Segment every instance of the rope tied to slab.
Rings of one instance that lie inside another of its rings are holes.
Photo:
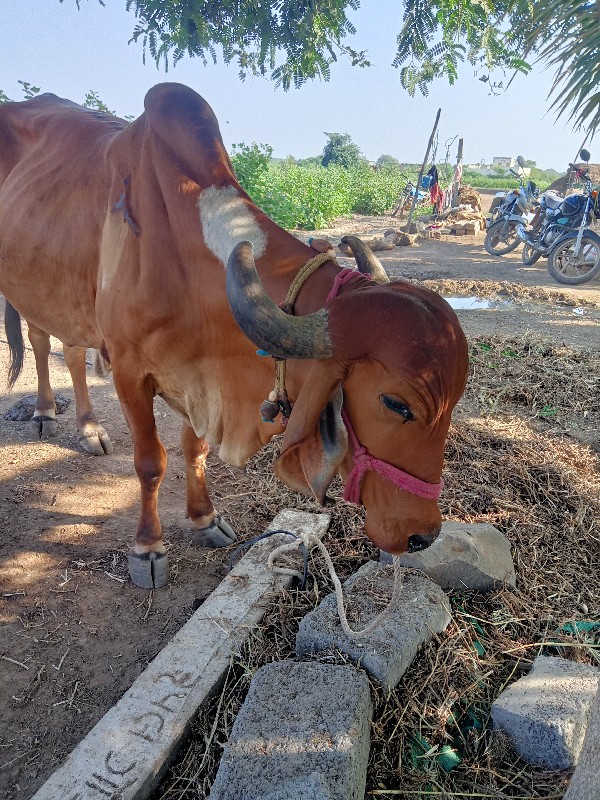
[[[318,548],[322,555],[328,568],[331,579],[334,585],[338,615],[343,632],[350,638],[356,640],[366,637],[382,624],[398,601],[400,596],[403,580],[399,556],[393,556],[394,582],[391,599],[387,607],[382,610],[370,623],[360,630],[352,630],[348,622],[345,609],[342,585],[334,567],[332,559],[325,544],[316,536],[312,534],[303,533],[294,535],[294,541],[280,545],[272,550],[268,557],[267,564],[275,573],[288,575],[301,579],[306,576],[306,566],[304,575],[298,571],[287,567],[282,567],[275,564],[276,559],[300,547],[306,560],[306,554],[314,545]]]

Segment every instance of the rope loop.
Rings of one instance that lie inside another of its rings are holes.
[[[269,556],[267,563],[274,571],[284,574],[292,575],[300,580],[300,588],[302,591],[305,587],[308,574],[308,550],[304,542],[295,534],[290,531],[282,529],[276,529],[253,537],[235,548],[228,561],[228,569],[231,570],[234,565],[234,561],[237,556],[254,544],[262,540],[264,540],[276,534],[284,534],[294,538],[297,542],[283,544],[273,550]],[[290,549],[294,549],[298,547],[303,557],[303,571],[292,570],[285,568],[274,568],[272,564],[274,554],[284,552]]]
[[[347,619],[344,603],[344,598],[342,586],[326,546],[320,539],[312,534],[301,533],[297,537],[293,534],[296,541],[283,544],[273,550],[270,554],[267,563],[275,573],[298,576],[299,572],[283,567],[277,567],[274,562],[279,556],[289,552],[300,546],[304,546],[306,553],[313,545],[319,549],[326,563],[335,591],[337,609],[342,629],[347,636],[355,641],[366,637],[382,624],[398,601],[402,589],[403,579],[399,557],[393,555],[394,583],[390,603],[370,623],[360,630],[351,629]]]

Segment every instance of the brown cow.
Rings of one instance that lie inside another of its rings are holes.
[[[286,388],[293,405],[275,472],[287,485],[323,500],[330,481],[338,471],[346,482],[347,497],[366,506],[366,533],[376,545],[393,554],[428,545],[440,529],[437,500],[450,415],[463,390],[467,372],[467,343],[454,313],[439,295],[405,282],[388,281],[382,267],[360,241],[349,236],[360,269],[374,275],[375,280],[327,261],[304,281],[291,315],[279,310],[293,279],[316,252],[282,229],[255,206],[236,180],[212,110],[195,91],[167,82],[148,91],[143,115],[131,124],[49,95],[0,107],[0,287],[8,302],[38,331],[58,337],[67,347],[99,349],[112,363],[114,382],[133,440],[135,465],[141,487],[141,512],[129,563],[132,579],[141,586],[165,585],[169,574],[157,507],[158,490],[165,471],[166,455],[156,431],[152,398],[159,395],[183,417],[182,444],[187,476],[187,514],[206,545],[225,546],[236,538],[232,530],[216,513],[205,487],[205,464],[210,442],[225,462],[240,466],[284,427],[281,415],[275,424],[262,421],[257,410],[274,385],[274,362],[257,354],[257,345],[275,357],[288,359]],[[78,415],[78,426],[97,425],[90,406]],[[17,367],[22,352],[13,338],[13,359]]]

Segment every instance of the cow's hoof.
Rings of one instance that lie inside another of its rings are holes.
[[[193,535],[194,542],[201,546],[217,548],[229,546],[235,542],[237,537],[232,528],[223,520],[221,516],[216,516],[210,526],[203,528],[194,530]]]
[[[30,426],[31,434],[34,438],[43,439],[51,438],[57,435],[58,425],[55,417],[44,415],[42,415],[31,417]]]
[[[107,433],[101,425],[93,426],[89,425],[84,427],[79,436],[79,443],[85,451],[93,455],[98,456],[113,453],[113,445]]]
[[[147,589],[161,588],[167,585],[169,580],[169,571],[168,558],[166,554],[152,552],[139,554],[130,551],[128,558],[128,562],[129,574],[133,583],[142,588]]]

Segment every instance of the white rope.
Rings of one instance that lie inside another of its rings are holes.
[[[357,631],[351,629],[347,620],[344,604],[344,597],[341,583],[337,575],[330,555],[324,543],[317,537],[312,534],[299,534],[293,542],[283,544],[275,548],[269,555],[267,563],[274,572],[295,577],[302,579],[303,575],[299,571],[289,568],[276,566],[274,561],[282,555],[297,549],[302,543],[309,552],[312,546],[316,545],[323,556],[329,570],[330,576],[334,586],[338,613],[342,629],[348,637],[356,640],[368,636],[388,617],[392,608],[396,603],[400,595],[402,587],[402,575],[399,557],[393,555],[394,582],[391,600],[387,607],[380,612],[366,627]]]

